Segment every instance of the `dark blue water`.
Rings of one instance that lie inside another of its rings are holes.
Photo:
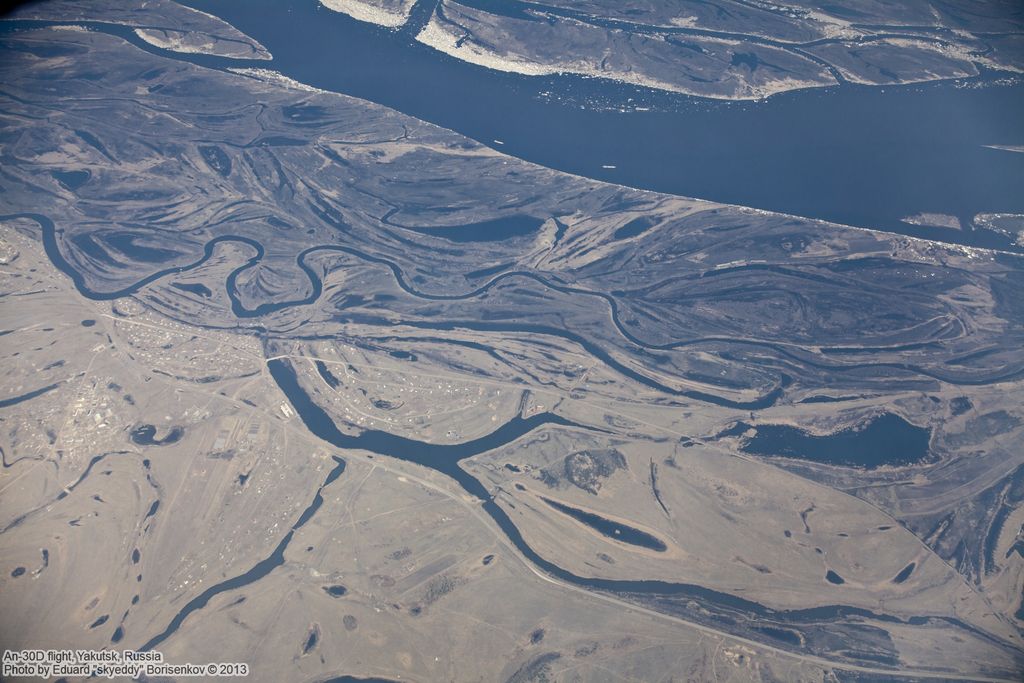
[[[742,447],[743,451],[759,455],[794,457],[828,464],[872,468],[887,465],[898,466],[918,463],[927,458],[929,453],[930,430],[912,424],[895,414],[887,413],[856,429],[848,429],[820,437],[788,425],[758,425],[754,436],[746,440]]]
[[[310,255],[321,252],[347,253],[366,262],[384,266],[391,271],[399,287],[411,296],[432,301],[467,300],[481,295],[500,282],[510,278],[526,278],[563,293],[598,298],[608,306],[613,324],[625,340],[645,350],[667,351],[711,341],[773,349],[777,353],[813,367],[839,372],[856,372],[865,367],[879,368],[885,367],[922,375],[955,384],[985,384],[1024,375],[1024,370],[1012,366],[998,376],[966,377],[954,372],[941,372],[907,363],[834,364],[817,362],[788,350],[786,346],[764,341],[703,337],[663,344],[649,344],[633,335],[620,319],[617,301],[608,294],[561,285],[533,273],[516,271],[504,273],[465,293],[451,294],[435,294],[421,291],[412,286],[396,264],[353,248],[336,245],[317,245],[300,252],[296,259],[297,266],[307,275],[310,285],[310,294],[294,300],[263,303],[249,310],[240,300],[236,285],[238,276],[264,259],[265,249],[256,239],[235,235],[221,235],[204,244],[204,255],[190,263],[169,267],[153,272],[130,285],[114,291],[97,291],[90,288],[83,277],[64,257],[60,247],[61,233],[50,219],[40,214],[24,213],[2,216],[3,219],[30,218],[41,225],[44,247],[52,263],[72,279],[81,294],[95,300],[109,300],[129,295],[169,274],[180,274],[203,265],[213,254],[219,243],[236,242],[250,247],[255,254],[228,275],[225,285],[234,315],[240,318],[256,318],[290,307],[312,303],[322,295],[323,283],[318,273],[305,262]],[[455,321],[401,321],[406,326],[443,331],[459,328],[487,331],[532,333],[556,336],[572,341],[622,375],[663,393],[690,398],[725,407],[755,410],[772,406],[782,397],[792,378],[780,372],[776,386],[752,401],[736,401],[702,391],[676,389],[652,379],[620,362],[601,345],[568,330],[548,326],[502,321],[459,320]],[[350,316],[350,321],[383,326],[394,325],[393,319]],[[787,271],[781,267],[756,264],[733,269],[772,270]],[[399,356],[408,352],[396,351]]]
[[[204,285],[200,283],[171,283],[171,286],[183,291],[189,292],[209,299],[212,295],[212,291]]]
[[[326,365],[323,361],[317,360],[315,363],[317,370],[321,377],[332,389],[336,389],[340,386],[340,382],[334,374],[330,372]]]
[[[341,448],[359,448],[423,465],[452,477],[469,493],[482,501],[482,508],[496,523],[526,559],[548,574],[581,587],[634,597],[647,596],[651,599],[697,601],[712,612],[739,615],[742,624],[753,618],[772,623],[825,623],[852,616],[859,616],[900,623],[899,618],[841,605],[828,605],[809,609],[786,611],[774,610],[751,600],[695,585],[651,580],[618,580],[583,577],[561,568],[557,563],[540,556],[528,545],[516,526],[481,483],[457,465],[462,459],[500,447],[545,424],[569,425],[566,420],[551,414],[540,414],[526,418],[516,417],[487,436],[460,444],[445,446],[425,443],[381,432],[369,431],[354,435],[342,434],[324,410],[316,404],[299,384],[293,368],[287,362],[276,360],[268,363],[271,374],[308,429],[315,435]],[[268,557],[244,572],[211,586],[183,606],[165,629],[142,646],[141,650],[153,649],[176,632],[190,615],[204,608],[215,595],[241,588],[259,580],[284,563],[284,554],[296,532],[314,516],[323,503],[322,490],[343,474],[345,462],[335,457],[336,464],[316,491],[312,501]],[[948,622],[987,638],[985,634],[956,619],[940,617],[912,617],[902,623],[923,624],[933,618]],[[791,644],[792,636],[778,637],[763,631],[764,636],[786,645]],[[105,454],[93,459],[79,483]],[[689,616],[707,620],[708,614],[696,613]],[[340,587],[331,593],[341,593]],[[57,499],[67,496],[65,491]]]
[[[336,245],[324,245],[308,248],[297,256],[296,263],[309,279],[311,293],[298,299],[260,304],[249,310],[238,297],[236,282],[242,273],[260,262],[266,253],[262,244],[252,238],[235,235],[221,235],[207,242],[201,257],[187,264],[172,266],[153,272],[130,285],[113,291],[98,291],[91,288],[80,273],[67,261],[60,248],[60,232],[50,219],[40,214],[25,213],[0,216],[1,219],[29,218],[40,224],[44,248],[53,265],[70,277],[81,294],[93,300],[110,300],[129,295],[169,274],[180,274],[201,266],[212,257],[218,244],[236,242],[249,246],[255,253],[246,262],[229,273],[225,282],[233,314],[239,318],[256,318],[290,307],[310,304],[322,296],[323,284],[319,274],[306,263],[307,256],[320,252],[346,253],[367,262],[385,266],[391,271],[398,285],[407,293],[415,297],[432,300],[466,300],[480,295],[507,278],[518,277],[531,279],[558,291],[601,298],[609,307],[617,330],[630,342],[646,348],[668,350],[702,342],[710,339],[691,340],[656,346],[645,344],[630,333],[619,320],[617,303],[610,295],[559,285],[532,273],[513,272],[500,275],[472,291],[460,294],[432,294],[420,291],[409,284],[397,264],[352,248]],[[461,328],[483,331],[505,331],[556,336],[575,342],[591,354],[621,374],[658,391],[675,396],[683,396],[725,407],[745,409],[760,409],[772,406],[780,399],[792,378],[781,373],[777,385],[759,398],[749,401],[735,401],[706,392],[673,388],[650,378],[620,362],[602,346],[579,334],[551,326],[504,322],[460,320],[439,322],[401,321],[405,326],[444,331]],[[395,321],[389,319],[350,316],[350,321],[383,326],[393,325]],[[393,355],[412,358],[408,352],[394,350]],[[741,342],[774,347],[774,345],[760,342]]]
[[[877,88],[852,85],[783,94],[758,103],[724,103],[573,76],[531,77],[495,72],[459,61],[418,44],[407,33],[388,31],[318,7],[316,0],[188,0],[185,4],[216,14],[263,43],[275,56],[268,66],[302,82],[378,102],[489,144],[502,140],[501,151],[553,168],[626,185],[982,246],[1009,246],[1009,239],[990,233],[912,227],[899,219],[922,212],[944,213],[966,219],[980,212],[1024,212],[1024,155],[984,148],[993,144],[1024,144],[1024,84],[961,89],[950,84]],[[630,97],[657,110],[647,112],[617,111]],[[594,101],[608,103],[605,108],[579,106]]]
[[[905,582],[910,576],[916,567],[916,563],[912,562],[905,567],[894,577],[893,582],[899,584]]]
[[[57,388],[58,384],[52,384],[26,393],[21,395],[6,399],[0,400],[0,408],[5,408],[34,398],[47,393]]]
[[[883,621],[922,624],[933,618],[949,622],[973,632],[978,631],[958,620],[942,617],[911,617],[904,622],[900,618],[855,607],[830,605],[798,610],[775,610],[748,599],[696,585],[655,580],[621,580],[585,577],[564,569],[555,562],[539,555],[525,540],[516,525],[477,479],[458,466],[458,462],[474,455],[498,448],[547,423],[567,424],[565,420],[550,414],[539,414],[526,419],[517,416],[488,435],[465,443],[446,446],[425,443],[381,432],[367,431],[355,436],[342,433],[327,413],[315,403],[299,382],[294,369],[286,360],[268,361],[269,372],[311,433],[340,448],[359,448],[421,465],[449,475],[467,492],[481,500],[483,509],[527,560],[546,573],[574,585],[621,595],[646,596],[653,598],[695,600],[713,611],[744,615],[743,619],[757,618],[777,623],[815,623],[830,622],[850,616],[862,616]]]
[[[319,634],[317,630],[313,628],[308,635],[306,641],[303,646],[303,654],[306,654],[315,647],[319,640]]]
[[[656,224],[655,220],[649,217],[641,216],[630,221],[625,225],[617,230],[613,235],[613,239],[625,239],[637,236],[648,230]]]
[[[505,445],[543,425],[552,424],[567,426],[573,423],[553,413],[539,413],[526,418],[517,416],[486,436],[459,444],[443,445],[422,442],[381,431],[365,430],[354,436],[341,432],[330,416],[318,405],[300,385],[294,369],[288,361],[278,359],[267,362],[271,376],[285,394],[308,429],[315,435],[340,448],[358,448],[416,463],[444,473],[456,480],[469,492],[482,499],[489,499],[490,495],[482,485],[457,465],[461,460]]]
[[[173,250],[153,247],[140,243],[140,235],[129,232],[120,231],[104,235],[104,241],[113,248],[131,257],[133,261],[148,263],[162,263],[181,256],[180,252]]]
[[[661,111],[638,115],[572,107],[538,97],[540,90],[551,89],[577,102],[594,96],[616,101],[639,89],[574,78],[535,79],[494,73],[443,57],[399,34],[379,30],[317,7],[315,2],[230,1],[192,4],[221,15],[269,46],[277,58],[272,66],[299,80],[378,101],[485,141],[504,139],[506,151],[549,166],[627,184],[976,244],[1001,244],[999,237],[913,229],[897,222],[899,217],[927,210],[965,217],[979,211],[1020,211],[1024,207],[1023,156],[980,148],[981,144],[1024,142],[1024,125],[1016,115],[1024,98],[1021,87],[960,90],[946,86],[876,90],[852,87],[781,96],[760,104],[728,105],[653,93],[642,94],[661,103]],[[695,597],[709,604],[780,619],[829,620],[868,611],[832,606],[791,613],[778,613],[748,600],[694,586],[652,581],[614,581],[579,577],[536,555],[479,482],[456,466],[460,459],[502,444],[545,422],[517,419],[486,438],[454,447],[436,446],[381,433],[344,436],[295,383],[291,393],[277,373],[275,377],[312,431],[324,438],[423,464],[452,475],[467,491],[481,498],[487,511],[521,552],[541,569],[564,580],[598,590]],[[283,545],[266,562],[236,579],[243,585],[264,575],[281,561]],[[212,597],[209,590],[186,606],[158,642]],[[124,294],[88,292],[79,276],[75,283],[88,297],[110,299]],[[303,525],[319,507],[320,493],[293,529]],[[193,265],[164,270],[129,289]],[[216,593],[236,586],[234,579],[209,589]],[[249,264],[259,261],[263,247],[249,240],[257,253]],[[269,307],[241,313],[247,317],[271,311]],[[617,170],[601,170],[607,162],[618,165]],[[47,253],[60,251],[51,242]],[[207,244],[206,259],[215,245]]]
[[[547,498],[542,497],[543,501],[555,509],[569,516],[594,529],[606,537],[625,543],[663,552],[667,549],[666,544],[656,537],[633,527],[610,520],[599,515],[582,510]]]
[[[757,631],[775,640],[783,642],[794,647],[800,647],[803,643],[798,633],[789,630],[770,627],[756,627]]]
[[[533,234],[540,228],[545,219],[524,215],[516,215],[487,221],[448,227],[427,227],[397,226],[418,233],[438,237],[455,242],[467,242],[498,241]]]
[[[133,442],[139,445],[169,445],[178,442],[184,434],[184,429],[179,426],[173,426],[163,438],[155,438],[156,426],[148,424],[142,424],[133,429],[130,435]]]
[[[502,139],[501,151],[549,167],[630,186],[732,203],[962,244],[1024,251],[994,232],[911,226],[899,220],[924,211],[952,215],[965,222],[979,212],[1024,212],[1024,154],[986,148],[986,144],[1024,145],[1024,82],[998,83],[993,73],[963,82],[877,88],[850,84],[778,95],[761,102],[720,102],[575,76],[530,77],[494,72],[450,58],[415,42],[407,33],[384,30],[319,7],[315,0],[190,0],[184,3],[221,16],[267,45],[276,57],[271,63],[171,53],[147,45],[123,27],[86,21],[90,28],[115,34],[149,52],[214,68],[234,66],[271,67],[305,83],[367,99],[457,131],[491,146]],[[655,109],[647,112],[621,111],[630,99]],[[0,31],[49,22],[7,22]],[[253,144],[280,144],[288,140],[265,139]],[[607,106],[580,106],[597,101]]]
[[[335,481],[345,471],[346,463],[341,458],[333,457],[335,464],[315,494],[312,501],[267,558],[259,562],[248,570],[238,575],[211,586],[183,606],[163,631],[150,639],[138,650],[143,651],[151,650],[175,633],[188,616],[206,606],[212,598],[219,594],[241,588],[263,578],[276,568],[284,564],[285,560],[284,555],[296,531],[306,524],[316,513],[323,503],[323,489]]]
[[[51,175],[67,189],[73,191],[82,186],[90,177],[89,171],[52,171]]]

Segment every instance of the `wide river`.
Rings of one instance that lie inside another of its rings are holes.
[[[220,16],[265,45],[274,55],[273,63],[260,63],[304,83],[377,102],[461,133],[514,156],[552,168],[626,185],[979,246],[1008,247],[1009,239],[984,231],[917,228],[900,220],[922,212],[952,215],[964,222],[980,212],[1024,212],[1024,154],[985,147],[989,145],[1024,145],[1024,82],[998,85],[992,76],[966,84],[943,83],[879,88],[850,85],[781,94],[759,102],[721,102],[573,76],[532,77],[493,71],[465,63],[421,45],[405,33],[386,30],[320,7],[315,0],[187,0],[186,4]],[[652,111],[631,111],[639,103]]]
[[[988,149],[989,144],[1024,144],[1024,85],[960,87],[951,84],[879,89],[848,86],[782,95],[757,103],[723,103],[636,89],[598,80],[567,77],[535,78],[491,72],[433,52],[402,33],[383,30],[319,8],[313,0],[228,0],[201,2],[188,3],[221,16],[268,47],[276,57],[270,66],[301,82],[375,101],[462,133],[520,157],[550,167],[629,185],[908,233],[926,234],[971,244],[1006,245],[996,235],[980,232],[929,233],[900,223],[899,218],[921,212],[945,213],[965,218],[979,212],[1024,212],[1024,154]],[[899,617],[838,604],[798,610],[777,610],[746,598],[690,584],[641,579],[619,580],[580,576],[533,550],[484,484],[458,465],[459,461],[502,446],[533,429],[566,421],[550,414],[514,419],[482,438],[452,446],[429,444],[379,432],[345,435],[305,391],[292,365],[276,359],[269,364],[271,375],[311,432],[341,450],[358,448],[420,464],[452,477],[467,492],[482,500],[482,508],[530,563],[552,577],[584,588],[621,595],[746,634],[757,623],[800,628],[802,633],[852,617],[911,626],[943,621],[975,633],[971,626],[949,616]],[[315,514],[323,502],[321,491],[344,471],[340,459],[297,521],[265,560],[193,598],[144,649],[157,646],[216,594],[251,584],[282,564],[293,534]],[[40,215],[48,253],[56,266],[71,275],[83,296],[103,300],[122,296],[171,271],[161,271],[125,291],[104,294],[90,291],[59,254],[51,221]],[[256,255],[229,276],[229,280],[262,257],[262,244],[246,238],[223,236],[217,239],[244,242]],[[615,108],[630,98],[652,105],[654,112],[626,112]],[[198,262],[173,270],[179,273],[198,266],[211,255],[215,239]],[[180,59],[221,66],[226,62],[179,54]],[[763,632],[760,638],[788,646],[786,637]],[[238,317],[258,316],[270,310],[247,311],[237,304]],[[825,643],[804,646],[810,652],[830,652]]]

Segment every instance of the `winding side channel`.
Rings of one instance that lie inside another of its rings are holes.
[[[518,551],[532,564],[552,577],[588,590],[596,590],[627,598],[667,598],[673,601],[687,600],[699,603],[709,614],[700,614],[700,610],[687,610],[688,618],[721,626],[723,621],[735,630],[750,620],[780,624],[834,623],[852,617],[865,617],[883,622],[922,625],[932,620],[946,622],[990,640],[990,636],[957,619],[945,617],[912,617],[906,620],[861,608],[842,605],[829,605],[797,610],[776,610],[750,600],[697,585],[656,580],[623,580],[583,577],[563,568],[539,555],[525,540],[513,521],[478,480],[458,465],[461,460],[507,445],[532,430],[548,424],[572,426],[571,422],[551,413],[542,413],[526,418],[517,416],[490,434],[468,442],[448,446],[426,443],[370,429],[354,436],[342,433],[330,417],[300,385],[295,369],[288,360],[276,359],[268,361],[269,372],[305,425],[314,435],[341,449],[356,448],[424,466],[452,477],[464,490],[482,501],[482,509],[488,514]]]
[[[798,610],[776,610],[745,598],[697,585],[654,580],[620,580],[584,577],[563,568],[535,552],[524,539],[520,531],[479,480],[457,465],[464,459],[498,448],[544,425],[575,426],[571,422],[550,412],[524,418],[518,415],[487,436],[456,445],[431,444],[380,431],[368,430],[355,435],[343,434],[327,413],[302,389],[294,368],[285,359],[267,361],[271,376],[284,393],[310,432],[340,449],[361,449],[421,465],[450,476],[468,493],[482,501],[481,506],[526,560],[549,576],[584,589],[603,592],[670,613],[685,613],[687,619],[763,640],[767,638],[762,630],[755,634],[754,623],[811,627],[827,623],[833,629],[851,617],[866,618],[881,622],[921,625],[934,621],[943,621],[1004,647],[1005,643],[953,617],[933,616],[902,618],[844,605],[830,605]],[[250,311],[241,306],[233,287],[234,277],[263,258],[264,250],[258,241],[240,236],[219,236],[206,243],[203,256],[191,263],[160,270],[127,287],[113,292],[97,292],[88,287],[83,276],[61,255],[53,222],[41,215],[24,213],[0,217],[0,221],[26,217],[42,225],[43,245],[54,266],[69,276],[83,296],[95,300],[111,300],[128,295],[168,274],[184,272],[202,265],[211,257],[217,243],[232,241],[244,243],[255,251],[255,255],[232,272],[226,284],[234,313],[240,317],[253,317],[289,306],[299,305],[306,300],[264,304]],[[337,466],[318,489],[311,504],[270,555],[244,573],[212,586],[188,602],[161,633],[149,640],[141,649],[152,649],[173,635],[190,614],[205,607],[214,596],[256,582],[284,563],[284,553],[295,532],[309,521],[323,503],[322,490],[343,472],[343,462],[339,457]],[[828,642],[808,643],[802,650],[828,654],[832,650]],[[783,385],[756,403],[772,404],[779,397],[788,378],[783,377]],[[320,279],[309,267],[303,267],[314,285],[314,298],[319,295]],[[725,406],[734,404],[718,397],[699,397]],[[372,259],[389,267],[400,278],[395,265],[381,259]],[[790,641],[775,639],[774,645],[792,648]],[[562,337],[569,333],[551,328]],[[338,250],[360,256],[347,248]],[[848,635],[855,639],[859,636],[851,630]]]

